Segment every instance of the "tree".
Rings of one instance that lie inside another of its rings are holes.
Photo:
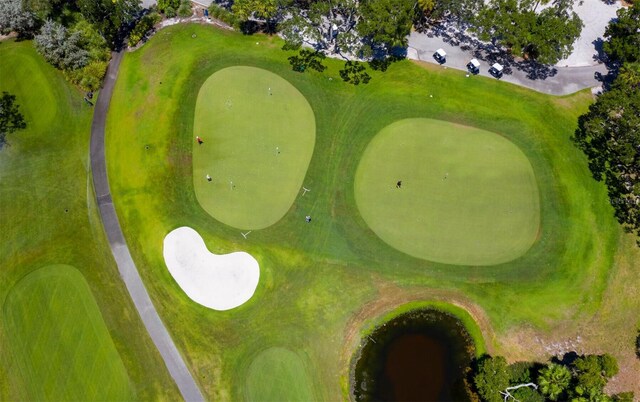
[[[622,8],[616,13],[618,18],[608,25],[604,35],[607,39],[603,45],[603,49],[607,54],[610,60],[617,63],[627,63],[640,62],[640,2],[636,2],[632,7]]]
[[[361,53],[362,47],[361,37],[357,31],[357,25],[360,19],[357,0],[318,0],[309,4],[309,9],[298,8],[295,4],[288,9],[290,17],[281,24],[281,33],[285,41],[285,49],[297,50],[304,42],[321,51],[341,55],[346,58],[345,54],[357,55]]]
[[[503,397],[500,392],[506,389],[509,385],[509,379],[508,366],[505,358],[501,356],[493,357],[486,356],[478,364],[478,371],[474,378],[474,383],[482,399],[488,402],[503,402]]]
[[[42,54],[49,63],[61,69],[70,70],[84,67],[89,62],[89,53],[79,46],[80,40],[80,32],[68,34],[67,29],[59,23],[51,21],[47,21],[42,27],[40,32],[35,38],[36,49]]]
[[[76,4],[84,17],[95,26],[98,31],[112,48],[118,47],[126,36],[129,30],[133,27],[133,23],[140,13],[141,9],[140,4],[140,0],[76,0]]]
[[[362,17],[359,21],[358,26],[358,32],[364,37],[373,42],[374,46],[379,45],[384,46],[387,50],[396,47],[407,47],[408,36],[416,16],[416,11],[417,5],[416,0],[365,0],[360,2],[360,12]]]
[[[553,401],[557,401],[561,395],[565,392],[569,385],[571,380],[571,373],[567,367],[553,363],[551,363],[539,371],[538,383],[541,393]]]
[[[14,132],[20,129],[26,128],[26,124],[23,116],[20,112],[19,105],[15,103],[16,97],[8,92],[2,92],[0,99],[0,150],[6,143],[6,135]]]
[[[252,18],[262,20],[270,21],[277,16],[279,8],[279,4],[278,0],[235,0],[232,7],[232,11],[241,21],[246,21]]]
[[[371,78],[365,70],[367,70],[362,63],[357,61],[347,61],[343,69],[339,71],[341,78],[346,82],[350,83],[354,85],[358,85],[362,82],[363,84],[367,84]]]
[[[2,0],[0,3],[0,33],[8,33],[12,31],[17,32],[19,36],[26,37],[30,36],[36,27],[36,21],[33,13],[24,9],[22,2],[22,0]]]
[[[512,53],[546,64],[553,64],[569,55],[573,49],[573,44],[580,35],[582,28],[582,22],[576,13],[571,10],[573,0],[559,0],[538,13],[536,10],[538,3],[527,0],[490,0],[472,21],[473,31],[477,33],[480,39],[504,46],[510,49]]]
[[[617,364],[612,356],[608,355],[589,355],[582,356],[575,360],[572,365],[577,382],[573,392],[574,396],[579,399],[594,400],[610,400],[610,398],[606,397],[603,390],[612,372],[617,372]]]
[[[608,379],[616,375],[619,371],[619,367],[617,361],[614,357],[609,354],[605,354],[599,356],[601,368],[602,368],[602,375]]]
[[[608,190],[608,195],[616,217],[626,231],[634,233],[639,237],[638,243],[640,247],[640,86],[634,84],[633,80],[627,80],[624,75],[618,77],[613,84],[612,89],[599,96],[598,100],[589,108],[589,112],[579,118],[578,127],[573,138],[578,147],[582,149],[589,160],[589,167],[595,179],[599,181],[604,180]]]
[[[182,0],[180,5],[177,11],[178,16],[183,18],[187,18],[193,15],[193,12],[190,0]]]
[[[169,9],[173,10],[175,11],[180,5],[180,0],[158,0],[157,3],[157,7],[160,12],[164,13]]]

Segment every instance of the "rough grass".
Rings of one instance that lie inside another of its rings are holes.
[[[197,25],[167,27],[136,52],[125,55],[107,121],[108,170],[115,204],[131,251],[159,312],[209,399],[237,400],[246,397],[246,379],[251,362],[264,350],[277,345],[309,358],[308,372],[314,383],[315,399],[336,400],[345,396],[346,371],[340,354],[349,320],[362,306],[378,297],[379,284],[389,284],[399,289],[423,289],[421,300],[444,293],[453,301],[457,295],[484,310],[497,334],[495,352],[508,352],[499,340],[524,324],[542,333],[552,333],[560,324],[584,322],[598,312],[612,272],[621,237],[603,187],[591,179],[585,159],[569,140],[578,118],[592,100],[588,91],[559,99],[480,77],[466,78],[464,72],[425,67],[406,61],[395,63],[386,73],[371,72],[373,79],[368,85],[353,87],[339,80],[340,62],[328,59],[325,74],[292,72],[278,38],[246,36]],[[411,257],[385,244],[367,226],[355,205],[354,178],[361,156],[375,134],[396,120],[419,117],[438,119],[471,126],[504,136],[524,151],[533,168],[540,195],[540,231],[538,240],[524,256],[499,266],[473,267],[445,265]],[[316,117],[316,146],[304,183],[312,192],[297,198],[283,218],[268,229],[253,231],[245,241],[238,230],[217,222],[200,207],[194,193],[192,173],[193,124],[197,93],[208,77],[223,68],[240,65],[259,67],[280,75],[300,91],[309,102]],[[214,254],[243,250],[255,256],[261,266],[261,281],[251,302],[227,312],[212,312],[191,302],[171,279],[162,259],[162,240],[169,231],[185,224],[198,231]],[[602,341],[601,352],[617,347]],[[303,222],[306,214],[313,215],[312,225]]]
[[[0,301],[4,301],[13,285],[31,272],[48,265],[63,264],[77,267],[87,281],[127,372],[136,398],[176,400],[179,396],[158,353],[155,349],[142,325],[119,276],[100,223],[90,179],[89,160],[90,124],[93,110],[82,101],[83,94],[68,85],[61,74],[48,65],[35,51],[31,42],[0,41],[0,91],[6,90],[14,94],[27,123],[27,129],[8,135],[9,146],[0,150]],[[18,368],[20,364],[9,351],[19,347],[9,340],[4,325],[0,329],[0,400],[29,400],[35,383],[23,383]],[[56,364],[61,371],[71,365],[71,361],[62,359]]]
[[[62,265],[52,265],[33,271],[17,283],[8,294],[3,307],[4,323],[20,374],[26,386],[26,390],[31,400],[75,401],[82,400],[133,400],[133,395],[128,376],[88,285],[80,272],[73,267]]]
[[[279,347],[274,347],[264,351],[253,360],[249,368],[246,380],[246,388],[245,401],[279,402],[290,401],[314,401],[313,384],[306,370],[303,359],[293,352],[285,348]]]
[[[315,141],[315,121],[313,112],[302,94],[286,81],[276,75],[265,70],[243,66],[224,68],[206,80],[199,92],[195,111],[194,136],[200,136],[204,142],[200,144],[193,140],[193,179],[196,196],[202,207],[215,218],[223,223],[241,229],[263,229],[275,223],[285,215],[300,190],[312,154]]]
[[[390,245],[415,257],[443,263],[463,265],[494,265],[510,261],[523,255],[536,240],[539,228],[539,196],[533,170],[525,155],[515,146],[503,137],[481,130],[430,119],[406,119],[387,126],[375,136],[364,152],[355,176],[355,198],[360,213],[371,229]],[[402,181],[399,189],[395,183]]]

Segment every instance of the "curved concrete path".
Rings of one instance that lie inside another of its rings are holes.
[[[137,310],[150,336],[161,355],[172,377],[176,383],[185,401],[205,401],[202,394],[159,316],[149,296],[133,261],[120,226],[111,197],[106,168],[105,155],[105,121],[120,63],[124,52],[113,53],[102,88],[95,106],[91,130],[90,153],[94,187],[102,221],[112,252],[117,264],[118,269]]]

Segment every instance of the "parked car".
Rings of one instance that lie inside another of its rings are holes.
[[[489,70],[489,73],[496,78],[501,78],[503,74],[504,67],[500,64],[498,63],[494,63]]]
[[[436,51],[433,55],[434,59],[440,64],[444,64],[446,61],[446,52],[441,48],[440,48],[436,50]]]

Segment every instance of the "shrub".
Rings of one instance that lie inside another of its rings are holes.
[[[160,16],[156,13],[152,13],[146,15],[139,20],[129,35],[128,44],[131,48],[140,42],[160,19]]]
[[[177,12],[178,16],[183,18],[187,18],[193,16],[193,12],[190,1],[186,0],[186,1],[183,0],[180,5]]]
[[[210,16],[219,20],[237,29],[240,25],[240,22],[236,16],[228,10],[214,3],[212,3],[209,7]]]
[[[74,70],[68,70],[64,71],[65,77],[71,82],[81,87],[81,88],[94,91],[100,88],[103,79],[108,66],[108,61],[101,61],[97,60],[89,63],[89,64],[82,68]]]
[[[164,13],[167,18],[172,18],[176,17],[177,13],[176,14],[176,9],[172,7],[167,7],[166,9],[165,7]]]

